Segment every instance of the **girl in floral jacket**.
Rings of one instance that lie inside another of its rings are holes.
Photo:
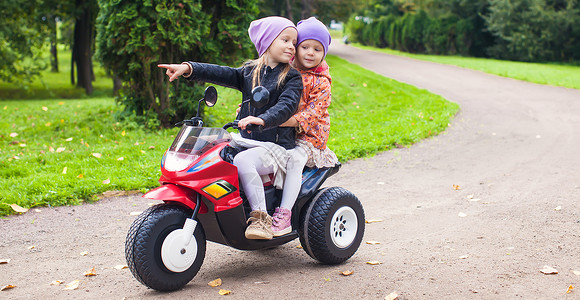
[[[296,139],[297,147],[289,151],[291,155],[286,167],[286,174],[281,205],[277,208],[273,217],[272,230],[275,236],[280,236],[291,232],[291,211],[301,188],[303,166],[319,168],[335,166],[338,161],[336,155],[326,146],[329,136],[330,120],[328,110],[331,100],[331,78],[328,64],[324,61],[331,38],[326,26],[316,18],[312,17],[297,23],[298,35],[296,55],[294,59],[294,66],[301,72],[303,83],[303,91],[297,113],[281,126],[296,127],[298,132]]]

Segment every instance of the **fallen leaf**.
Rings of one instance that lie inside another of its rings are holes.
[[[301,249],[303,249],[303,246],[300,244],[296,246],[296,248]]]
[[[576,270],[574,270],[573,273],[578,276],[580,276],[580,271]]]
[[[24,208],[16,204],[12,204],[10,205],[12,209],[16,212],[20,213],[24,213],[28,211],[28,209],[26,208]]]
[[[19,146],[24,148],[25,147],[28,145],[24,144],[19,144]]]
[[[222,281],[221,278],[219,278],[209,282],[208,285],[212,287],[217,287],[222,285]]]
[[[64,167],[62,173],[63,174],[67,174],[67,167]]]
[[[64,102],[58,102],[58,105],[64,105]]]
[[[549,275],[550,274],[556,274],[559,272],[556,269],[546,265],[540,270],[541,273]]]
[[[69,142],[73,140],[73,137],[69,137],[71,138],[67,138],[65,141]]]
[[[88,255],[88,251],[84,251],[79,254],[82,256],[87,256]]]
[[[84,178],[84,175],[82,174],[80,174],[76,177],[79,178]]]
[[[573,285],[569,285],[568,290],[567,288],[566,294],[567,294],[571,293],[574,288]]]
[[[51,282],[50,285],[60,285],[65,282],[61,280],[55,280]]]
[[[453,186],[452,186],[454,190],[460,190],[461,188],[459,185],[453,184]]]
[[[132,216],[137,216],[141,214],[143,212],[139,211],[133,211],[132,213],[131,211],[129,215]]]
[[[379,244],[381,244],[381,242],[377,241],[367,241],[366,244],[374,245]]]
[[[559,211],[563,208],[560,206],[558,206],[554,208],[554,210]]]
[[[367,262],[366,263],[366,264],[373,265],[378,265],[382,263],[378,261],[369,261]]]
[[[123,136],[127,135],[126,134],[125,130],[123,130],[121,134]]]
[[[85,274],[82,275],[89,277],[89,276],[93,276],[97,275],[96,272],[95,268],[93,266],[93,268],[83,273]]]
[[[370,223],[381,222],[384,220],[380,219],[368,219],[370,220],[365,220],[365,223]]]
[[[64,147],[60,147],[56,149],[56,153],[59,153],[65,151],[66,148]]]
[[[378,185],[383,185],[386,183],[384,182],[377,182]]]
[[[259,282],[254,282],[254,284],[268,284],[271,282],[267,281],[257,281]]]
[[[468,255],[462,255],[464,256],[459,256],[459,259],[466,259],[470,256]]]
[[[129,267],[126,265],[116,265],[114,268],[118,270],[121,270],[126,269]]]
[[[110,182],[110,179],[107,179],[105,180],[101,183],[105,185],[110,184],[111,180]]]
[[[461,212],[457,214],[459,215],[457,216],[461,217],[465,217],[468,215],[462,212]]]
[[[396,292],[392,292],[384,298],[386,299],[384,300],[394,300],[398,298],[398,294]]]
[[[472,199],[475,197],[473,196],[475,195],[471,194],[465,197],[468,199]]]
[[[124,159],[124,157],[120,157],[116,160],[121,161],[125,160]]]
[[[26,248],[29,250],[31,250],[35,248],[35,245],[33,245]]]
[[[80,285],[80,281],[79,280],[75,280],[67,284],[63,290],[74,290],[78,289],[79,285]]]
[[[14,137],[13,138],[18,136],[18,133],[10,133],[10,137]]]
[[[51,146],[49,146],[49,151],[51,152],[55,152],[54,148]]]
[[[345,271],[339,273],[344,276],[349,276],[355,273],[353,272],[355,271],[349,270]]]
[[[155,146],[150,146],[149,149],[155,149]]]
[[[230,290],[220,289],[218,293],[221,295],[227,295],[231,294],[231,291]]]
[[[475,198],[471,199],[468,199],[469,202],[477,202],[481,200],[480,198]]]
[[[43,106],[42,109],[44,111],[48,111],[48,108]]]
[[[0,287],[0,291],[2,291],[14,288],[17,286],[14,285],[7,285],[3,286],[1,289]]]
[[[97,158],[101,158],[102,156],[102,154],[98,153],[92,153],[92,157],[93,156]]]
[[[0,264],[5,264],[9,263],[11,259],[0,259]]]

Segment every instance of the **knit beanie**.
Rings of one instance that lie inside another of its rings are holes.
[[[248,30],[248,33],[252,42],[253,42],[260,57],[265,52],[280,33],[285,29],[289,27],[296,28],[293,22],[283,17],[275,16],[271,16],[260,19],[252,21]]]
[[[318,20],[314,17],[307,18],[309,19],[299,21],[297,25],[298,35],[297,42],[297,46],[305,40],[312,39],[318,41],[323,45],[324,51],[324,58],[328,52],[328,48],[331,42],[331,37],[329,32],[326,26],[322,22]]]

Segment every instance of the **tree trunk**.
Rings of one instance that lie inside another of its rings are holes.
[[[89,5],[84,7],[81,15],[77,17],[75,25],[73,43],[72,56],[77,67],[77,86],[85,89],[87,94],[90,95],[93,91],[92,81],[94,78],[94,74],[92,68],[92,52],[93,32],[92,13]],[[81,1],[77,0],[77,6],[79,6]]]
[[[114,75],[113,78],[113,94],[114,96],[118,96],[119,95],[119,91],[122,87],[122,82],[120,78],[118,76]]]
[[[306,19],[312,16],[312,5],[311,0],[302,0],[302,6],[301,15],[301,19]]]
[[[51,25],[50,40],[50,54],[51,72],[53,72],[58,73],[59,71],[58,61],[57,40],[57,23],[54,17],[49,17],[50,27]]]
[[[292,9],[291,0],[286,0],[286,4],[287,18],[291,20],[293,20],[292,11]]]

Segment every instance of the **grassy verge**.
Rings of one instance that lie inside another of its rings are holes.
[[[62,45],[59,45],[58,60],[59,58],[59,73],[54,73],[47,70],[41,72],[41,76],[25,87],[21,87],[13,83],[8,83],[0,81],[0,99],[4,100],[9,99],[53,99],[57,98],[64,99],[95,98],[109,97],[112,96],[112,79],[107,76],[102,68],[95,62],[95,81],[93,81],[93,95],[87,96],[84,89],[75,86],[71,84],[71,68],[70,64],[71,58],[71,52]]]
[[[551,63],[532,63],[509,61],[481,58],[454,56],[446,56],[432,55],[414,54],[383,48],[378,48],[360,45],[361,44],[351,44],[359,48],[395,55],[404,56],[416,59],[457,66],[480,71],[504,77],[512,78],[535,83],[569,88],[580,89],[580,66]]]
[[[118,123],[113,116],[118,109],[111,97],[89,99],[59,100],[0,101],[0,185],[8,188],[0,189],[0,216],[13,213],[10,203],[25,207],[68,205],[96,199],[96,195],[108,190],[144,190],[158,185],[160,159],[177,132],[177,128],[155,131],[150,131],[132,123]],[[457,110],[458,106],[426,91],[383,77],[330,55],[328,59],[333,77],[333,100],[330,111],[332,120],[331,134],[329,145],[337,154],[341,161],[372,155],[377,152],[402,145],[408,145],[444,130]],[[221,88],[217,106],[207,109],[206,122],[211,126],[221,126],[235,117],[234,113],[241,96],[237,91]]]
[[[117,108],[112,98],[99,98],[88,100],[74,100],[62,101],[56,100],[6,101],[0,102],[0,185],[6,188],[0,189],[0,216],[13,212],[8,205],[14,203],[23,207],[54,206],[79,203],[86,199],[90,200],[95,199],[95,195],[108,190],[133,190],[156,186],[159,175],[159,159],[172,139],[170,135],[175,134],[176,129],[155,132],[143,130],[135,124],[121,124],[114,121],[113,113]]]

